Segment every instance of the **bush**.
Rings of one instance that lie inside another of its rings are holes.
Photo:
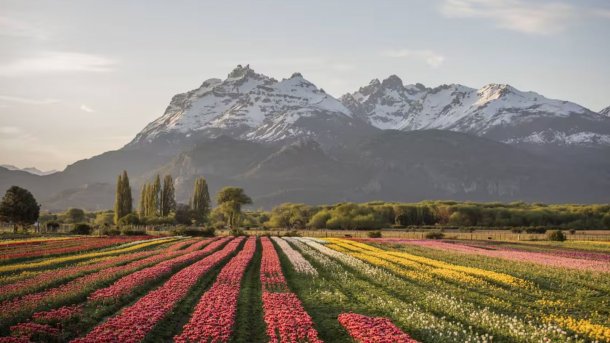
[[[519,228],[512,228],[511,231],[513,233],[519,234],[523,232],[523,230]]]
[[[239,236],[246,236],[246,235],[245,231],[239,228],[234,228],[229,231],[229,234],[236,237]]]
[[[216,229],[213,227],[209,227],[201,228],[193,227],[177,226],[170,231],[174,235],[194,236],[201,237],[214,237]]]
[[[92,227],[88,224],[84,223],[78,223],[80,224],[75,224],[74,228],[71,231],[72,234],[86,235],[90,235],[92,231]]]
[[[553,241],[565,241],[566,239],[566,235],[560,230],[558,230],[548,231],[547,236],[548,240]]]
[[[428,239],[440,239],[444,238],[445,234],[439,231],[430,231],[425,234],[425,238]]]
[[[381,238],[382,236],[382,235],[381,231],[377,230],[378,231],[369,231],[367,234],[368,237],[371,238]]]
[[[97,234],[99,235],[116,236],[121,234],[121,231],[115,228],[106,227],[102,227],[97,230]]]
[[[140,223],[138,216],[132,213],[131,213],[124,216],[118,220],[118,226],[135,225],[139,225]]]
[[[146,231],[144,229],[130,228],[122,228],[120,232],[121,232],[122,235],[129,236],[141,236],[146,235]]]
[[[60,226],[61,225],[57,222],[53,221],[46,223],[46,227],[47,231],[52,232],[57,232]]]
[[[292,230],[287,232],[282,236],[289,237],[299,237],[301,236],[297,230]]]
[[[569,232],[572,236],[573,235],[576,233],[576,230],[574,229],[570,229]]]
[[[526,233],[531,234],[542,234],[546,233],[546,228],[544,227],[529,227],[531,228],[526,228]]]

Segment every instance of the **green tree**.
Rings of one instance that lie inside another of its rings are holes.
[[[203,177],[195,179],[195,183],[193,195],[191,202],[191,208],[193,212],[194,218],[198,223],[205,223],[208,219],[210,213],[211,203],[207,182]]]
[[[64,217],[64,222],[69,223],[77,223],[84,222],[86,217],[85,212],[83,209],[77,208],[70,208],[65,212]]]
[[[152,211],[151,215],[155,215],[159,216],[161,213],[160,209],[161,201],[161,189],[162,191],[161,185],[160,176],[157,174],[155,179],[152,185],[151,196],[151,201]]]
[[[160,215],[163,217],[169,216],[170,212],[171,212],[176,210],[175,191],[172,175],[165,175],[163,182],[163,187],[161,192],[160,203]]]
[[[118,224],[119,220],[123,217],[132,212],[132,199],[131,188],[129,184],[129,179],[126,171],[122,171],[124,172],[118,176],[116,193],[114,209],[114,220],[115,224]]]
[[[13,223],[14,230],[16,233],[18,225],[25,227],[36,222],[39,216],[40,210],[40,206],[37,202],[32,193],[25,189],[15,186],[13,186],[7,190],[0,204],[0,215]]]
[[[99,212],[101,213],[97,213],[94,223],[95,225],[102,226],[109,226],[113,224],[114,222],[114,214],[111,212]]]
[[[142,185],[142,186],[140,194],[139,205],[138,211],[140,218],[142,218],[146,217],[146,197],[147,185],[146,183]]]
[[[225,215],[228,224],[231,228],[239,226],[241,219],[241,206],[253,203],[250,197],[246,195],[242,188],[234,187],[223,187],[217,195],[217,202],[220,209]]]

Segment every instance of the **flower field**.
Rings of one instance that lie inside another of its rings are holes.
[[[610,244],[599,242],[593,245],[582,244],[504,243],[442,240],[312,238],[296,237],[154,238],[148,237],[108,238],[63,237],[0,242],[0,342],[364,342],[610,342]]]

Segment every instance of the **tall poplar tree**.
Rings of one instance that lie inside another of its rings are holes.
[[[129,179],[126,171],[122,171],[124,172],[118,176],[115,200],[114,211],[114,218],[115,224],[118,224],[119,219],[132,212],[132,198],[131,189],[129,183]]]
[[[147,184],[145,183],[146,184],[142,185],[139,203],[139,214],[140,218],[146,217],[146,190]]]
[[[152,195],[153,209],[151,215],[154,215],[159,216],[161,213],[161,189],[162,191],[160,177],[157,173],[154,183],[152,185],[152,189],[151,191]]]
[[[195,220],[199,223],[204,223],[207,219],[210,211],[211,205],[210,197],[208,189],[207,181],[202,177],[196,179],[194,188],[193,197],[191,201],[191,208],[193,212]]]
[[[175,191],[174,186],[173,179],[171,175],[166,175],[164,178],[160,201],[160,215],[163,217],[169,216],[170,212],[175,211],[176,207],[175,196]]]

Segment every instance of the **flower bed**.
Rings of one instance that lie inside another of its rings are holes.
[[[278,244],[293,266],[296,272],[310,275],[317,276],[318,274],[314,267],[297,251],[290,246],[285,240],[279,237],[272,237],[273,241]]]
[[[189,322],[185,325],[181,334],[174,337],[174,342],[226,342],[230,339],[235,323],[235,317],[239,295],[242,277],[256,250],[256,238],[250,237],[246,243],[243,250],[237,255],[222,269],[213,285],[201,298],[195,309]]]
[[[183,269],[174,275],[160,287],[141,298],[135,303],[96,327],[84,337],[73,340],[73,342],[139,342],[152,330],[156,323],[171,311],[177,302],[184,298],[197,281],[211,269],[236,250],[244,238],[239,238],[229,242],[224,248]]]
[[[363,315],[352,313],[343,313],[338,316],[339,322],[357,342],[362,343],[416,343],[418,342],[402,331],[392,323],[390,319],[381,317],[368,317]]]
[[[306,312],[297,296],[289,291],[288,285],[282,271],[279,257],[270,239],[264,236],[261,240],[263,249],[262,251],[261,270],[260,275],[263,291],[262,297],[263,301],[264,320],[267,326],[267,333],[271,342],[322,342],[319,338],[311,317]]]

